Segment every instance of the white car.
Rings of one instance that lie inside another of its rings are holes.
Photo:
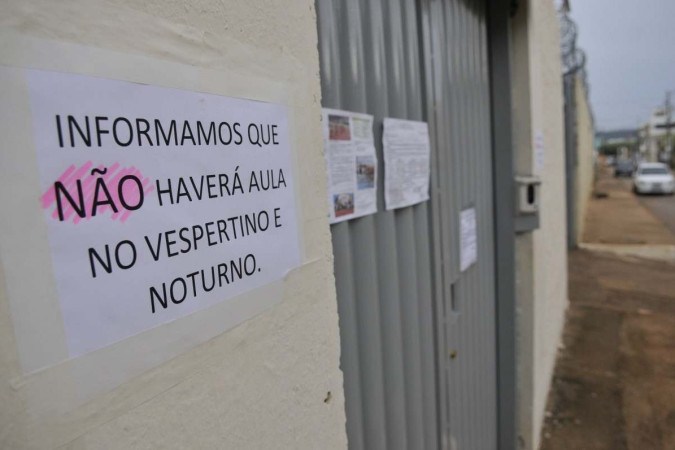
[[[671,194],[675,193],[675,178],[667,166],[662,163],[640,163],[633,177],[633,184],[634,192],[638,194],[658,193]]]

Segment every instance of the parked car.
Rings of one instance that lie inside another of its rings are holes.
[[[629,177],[633,175],[634,167],[633,161],[624,159],[616,162],[614,170],[614,176],[617,177],[625,176]]]
[[[675,178],[668,167],[662,163],[641,163],[638,167],[633,180],[634,192],[638,194],[658,193],[671,194],[675,193]]]

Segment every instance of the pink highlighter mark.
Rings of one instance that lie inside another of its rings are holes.
[[[140,209],[141,200],[147,201],[147,195],[154,190],[152,182],[149,178],[143,176],[139,170],[132,166],[123,168],[119,163],[115,163],[108,167],[101,165],[94,167],[93,162],[89,161],[78,167],[70,165],[58,179],[40,198],[40,202],[43,209],[53,208],[51,216],[55,220],[72,221],[75,225],[92,217],[95,209],[96,215],[106,214],[113,220],[118,220],[123,223],[130,217],[132,213]],[[61,207],[60,212],[58,207],[57,196],[59,196]]]

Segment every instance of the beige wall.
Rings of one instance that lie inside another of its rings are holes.
[[[577,74],[575,81],[575,97],[577,116],[577,160],[575,186],[576,208],[575,214],[577,242],[583,242],[583,234],[588,202],[591,196],[593,188],[595,167],[594,162],[594,132],[593,123],[590,106],[587,97],[586,89],[580,74]]]
[[[543,131],[546,150],[546,162],[541,176],[545,181],[542,186],[540,230],[534,234],[535,254],[535,338],[534,343],[535,359],[534,410],[534,443],[538,444],[545,411],[545,407],[563,327],[568,300],[567,291],[567,263],[564,131],[562,71],[560,57],[559,24],[553,1],[531,1],[535,18],[531,23],[535,38],[529,42],[535,60],[532,66],[533,90],[533,127]]]
[[[33,314],[49,318],[58,308],[47,250],[34,252],[42,256],[31,261],[39,272],[36,280],[8,280],[6,274],[16,259],[2,248],[0,278],[0,448],[130,449],[134,448],[217,449],[329,449],[346,447],[344,405],[339,358],[339,339],[330,236],[325,207],[325,178],[320,121],[320,92],[315,13],[313,0],[284,2],[197,0],[138,1],[134,0],[2,0],[0,20],[0,64],[11,67],[28,67],[78,73],[288,104],[290,116],[299,222],[302,232],[303,264],[279,283],[241,296],[247,302],[265,302],[267,297],[281,296],[279,304],[224,333],[219,327],[230,319],[219,305],[162,326],[113,346],[27,374],[22,371],[16,333],[31,326],[12,315],[10,283],[35,292]],[[35,155],[30,143],[28,99],[23,91],[0,86],[2,102],[12,101],[13,115],[0,119],[4,145],[24,144],[21,156],[7,147],[0,149],[0,163],[8,167],[33,167]],[[28,213],[36,215],[39,188],[35,171],[27,170],[10,193],[5,180],[0,180],[0,204],[4,209],[14,196],[26,195]],[[36,234],[21,234],[6,215],[0,231],[7,240],[24,240],[25,249],[47,248],[44,225],[36,225]],[[62,326],[58,315],[53,316],[54,327]],[[39,341],[42,330],[33,330],[34,339]]]
[[[564,140],[562,80],[558,21],[553,1],[533,0],[519,3],[519,10],[513,22],[513,43],[514,61],[513,68],[514,138],[516,149],[516,169],[521,175],[535,173],[541,178],[539,230],[519,235],[516,240],[517,336],[517,354],[519,442],[521,448],[534,449],[538,447],[546,403],[567,306],[567,262],[566,245]],[[544,165],[537,171],[533,153],[535,134],[543,134],[544,148]]]

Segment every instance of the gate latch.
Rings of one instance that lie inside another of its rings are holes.
[[[515,177],[516,191],[516,231],[521,233],[531,231],[539,228],[539,215],[540,191],[541,181],[539,177],[531,175],[518,175]]]

